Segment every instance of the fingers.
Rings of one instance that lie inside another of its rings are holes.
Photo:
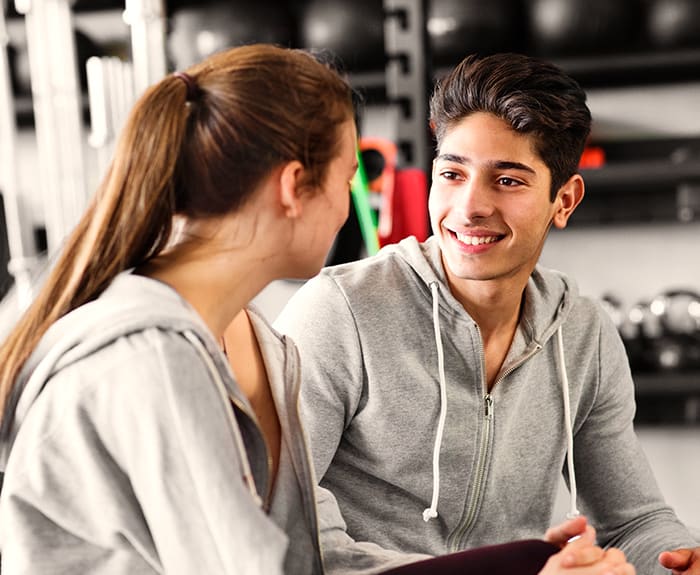
[[[597,546],[588,544],[581,540],[567,545],[565,549],[554,555],[547,562],[539,575],[635,575],[635,568],[627,562],[624,553],[617,549],[604,550]]]
[[[588,525],[585,516],[577,516],[547,530],[544,537],[545,541],[561,546],[564,546],[572,537],[579,536],[584,534]]]
[[[596,533],[595,529],[591,526],[587,525],[585,530],[583,534],[579,537],[589,544],[593,546],[596,542]]]
[[[592,539],[585,533],[580,538],[566,545],[560,553],[561,557],[561,565],[564,567],[573,567],[590,565],[603,559],[605,555],[605,551],[594,544],[594,538]]]
[[[610,569],[612,569],[611,573],[623,575],[634,575],[635,570],[632,564],[628,563],[624,554],[620,549],[612,548],[605,551],[605,556],[601,562],[604,565],[608,565]]]
[[[662,552],[659,556],[659,563],[665,568],[671,570],[675,569],[680,570],[687,569],[690,563],[693,553],[691,549],[676,549],[678,550]]]
[[[603,551],[603,556],[601,560],[583,568],[580,575],[612,575],[635,575],[636,572],[634,566],[626,560],[624,553],[621,550],[614,548]],[[572,571],[569,575],[574,575]]]

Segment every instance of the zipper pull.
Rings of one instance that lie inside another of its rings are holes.
[[[485,416],[487,419],[491,419],[493,414],[493,399],[491,395],[490,394],[486,394],[484,398],[485,406]]]

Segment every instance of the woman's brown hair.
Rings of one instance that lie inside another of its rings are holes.
[[[9,427],[19,390],[15,389],[19,373],[38,342],[53,322],[77,307],[98,297],[119,272],[138,266],[161,252],[170,238],[173,215],[183,215],[191,218],[216,216],[234,211],[247,201],[259,182],[278,164],[297,159],[305,166],[310,190],[321,186],[330,162],[338,153],[340,126],[353,117],[352,93],[346,81],[333,69],[306,52],[259,44],[224,50],[181,73],[170,75],[148,89],[134,106],[119,139],[111,165],[95,197],[64,246],[43,287],[0,347],[0,411],[3,431]]]

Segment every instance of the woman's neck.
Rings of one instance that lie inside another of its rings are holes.
[[[155,258],[139,269],[138,273],[157,279],[171,286],[197,311],[216,339],[220,340],[230,323],[270,281],[265,273],[265,266],[261,266],[256,258],[242,251],[230,254],[221,253],[205,256],[196,257],[174,250]]]

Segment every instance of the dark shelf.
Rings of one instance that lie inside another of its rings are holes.
[[[633,373],[633,378],[638,396],[649,395],[673,395],[696,396],[700,397],[700,372],[695,371],[685,372],[667,371],[669,372],[641,372]]]
[[[561,57],[551,56],[539,56],[556,64],[572,76],[586,89],[668,84],[700,81],[700,47],[680,49],[640,51],[625,53],[599,54]],[[451,70],[458,62],[452,64],[433,67],[434,78],[438,79]],[[523,53],[536,55],[527,50],[522,50]]]
[[[693,426],[700,425],[700,372],[670,372],[640,373],[633,373],[633,378],[636,390],[635,395],[636,402],[635,425],[666,425]]]
[[[660,50],[579,57],[552,58],[553,62],[560,66],[578,80],[584,88],[599,87],[613,87],[681,82],[700,80],[700,48],[690,48],[688,49]]]
[[[581,169],[586,187],[586,197],[572,218],[572,224],[606,224],[652,222],[692,222],[700,220],[700,138],[670,138],[662,139],[614,141],[596,143],[604,150],[605,163],[601,168]]]
[[[594,193],[603,192],[608,193],[626,189],[632,189],[637,192],[641,192],[657,190],[661,187],[670,187],[674,188],[679,185],[693,183],[700,184],[700,160],[687,161],[675,163],[667,160],[651,160],[613,164],[609,164],[601,168],[581,170],[588,190]],[[634,147],[633,142],[629,146]]]

